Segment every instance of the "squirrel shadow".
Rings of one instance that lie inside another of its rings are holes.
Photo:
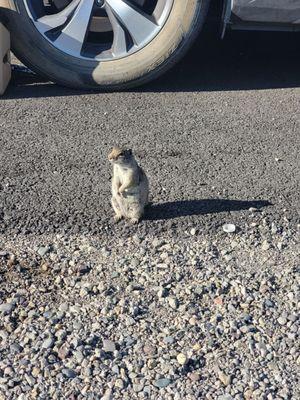
[[[249,210],[251,207],[259,210],[264,207],[273,205],[269,201],[263,200],[244,201],[240,200],[214,199],[203,199],[201,200],[189,200],[168,202],[157,204],[151,204],[146,208],[145,219],[148,220],[165,220],[179,217],[192,216],[233,211]]]

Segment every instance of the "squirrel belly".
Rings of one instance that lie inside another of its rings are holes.
[[[135,202],[139,202],[140,200],[140,190],[139,186],[134,186],[136,187],[131,187],[127,189],[123,192],[123,196],[124,200],[128,202],[129,203]]]

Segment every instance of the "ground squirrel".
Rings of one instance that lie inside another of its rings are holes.
[[[124,218],[128,219],[133,223],[138,223],[144,213],[145,206],[148,204],[149,188],[149,184],[148,179],[142,168],[138,164],[133,155],[131,149],[121,149],[115,146],[108,157],[109,161],[113,164],[112,191],[112,197],[111,201],[115,214],[114,218],[116,222]]]

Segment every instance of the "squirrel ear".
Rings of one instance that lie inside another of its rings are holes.
[[[128,149],[128,154],[131,155],[132,155],[132,149]]]

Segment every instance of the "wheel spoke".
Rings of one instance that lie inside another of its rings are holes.
[[[120,56],[124,54],[125,55],[127,51],[127,45],[126,36],[125,32],[123,28],[120,24],[116,17],[109,7],[107,7],[106,11],[111,24],[113,29],[114,36],[111,50],[115,57],[116,56]]]
[[[121,42],[121,47],[123,46],[123,42],[125,38],[125,34],[124,30],[126,29],[130,35],[133,41],[136,46],[141,46],[147,41],[148,37],[152,35],[158,28],[157,24],[147,15],[141,11],[139,11],[122,0],[106,0],[106,9],[112,25],[115,36],[117,32],[117,37],[116,41]],[[114,16],[114,18],[112,18],[108,11],[109,9]],[[120,45],[117,43],[115,46],[119,49]]]
[[[55,42],[56,46],[63,48],[68,48],[76,55],[80,55],[82,48],[84,42],[86,37],[88,28],[90,21],[94,4],[94,0],[81,0],[73,16],[70,21],[67,25],[62,31],[59,37]]]
[[[61,26],[60,22],[64,20],[63,23],[67,21],[70,16],[70,20],[67,24],[62,30],[60,34],[57,39],[53,42],[55,46],[61,49],[68,48],[70,53],[75,56],[79,56],[81,52],[83,44],[85,40],[93,9],[94,4],[94,0],[75,0],[64,10],[61,12],[65,15],[57,18],[58,14],[52,16],[52,28]],[[73,10],[74,12],[72,16]]]
[[[40,32],[45,33],[51,30],[52,29],[57,28],[65,24],[67,20],[71,15],[79,4],[80,0],[73,0],[65,9],[60,12],[56,14],[51,15],[47,15],[38,19],[36,22],[36,25]]]

